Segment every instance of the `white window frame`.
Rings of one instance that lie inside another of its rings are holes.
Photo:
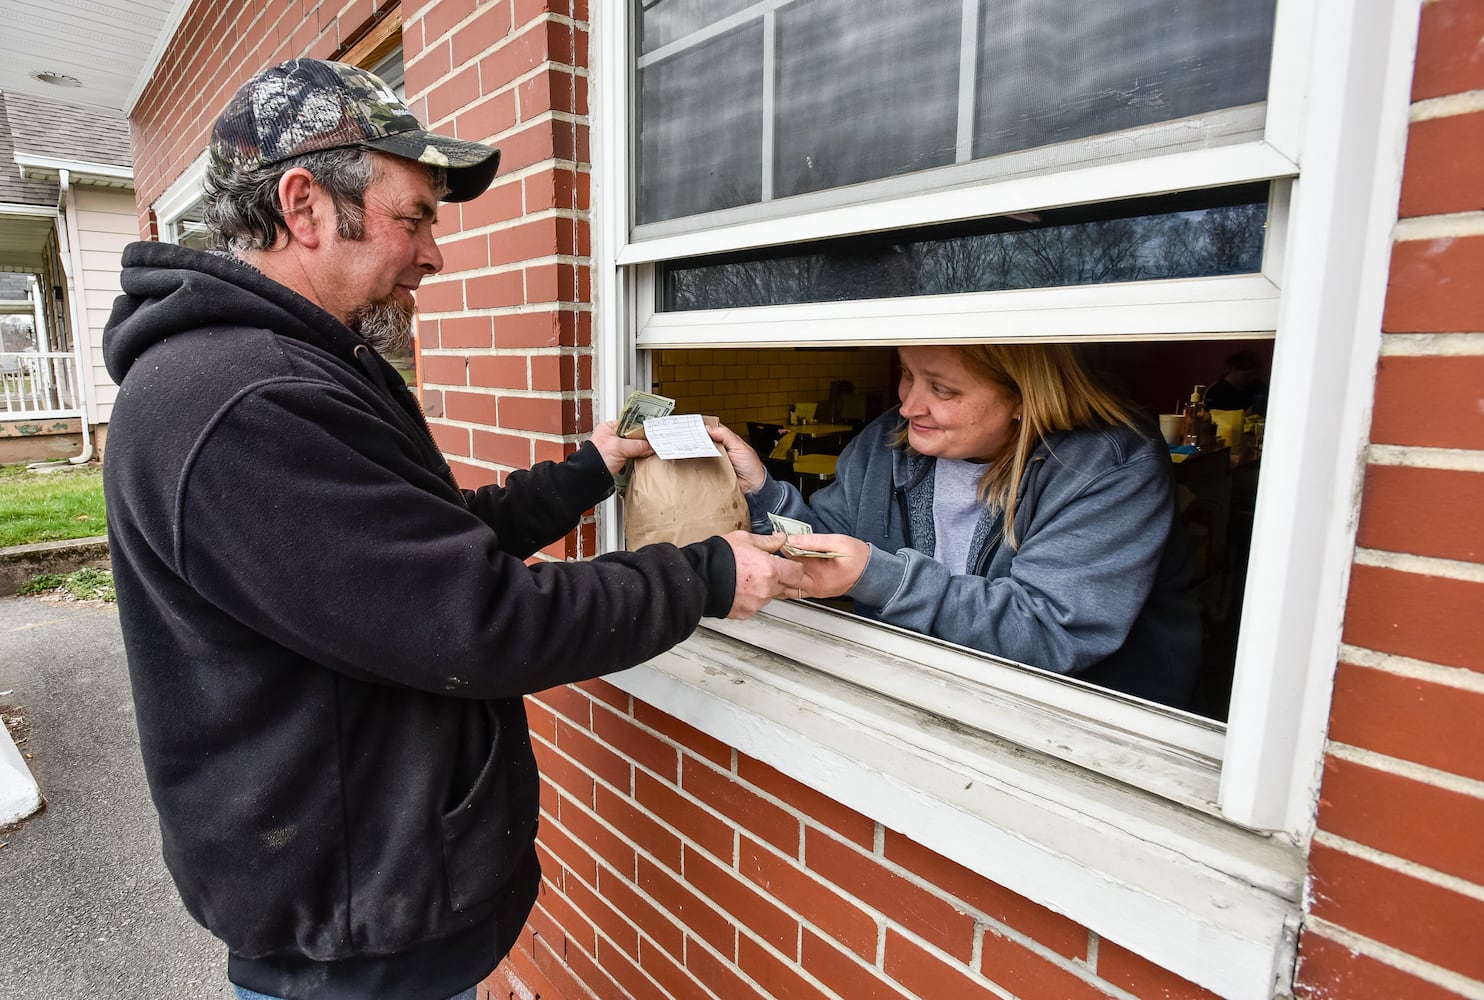
[[[648,388],[645,350],[673,346],[760,346],[793,343],[900,343],[903,320],[930,312],[946,339],[1067,337],[1081,332],[1102,340],[1276,335],[1268,426],[1230,713],[1224,728],[1010,665],[993,664],[899,630],[844,622],[823,609],[777,603],[752,623],[707,623],[691,640],[653,662],[612,678],[618,686],[884,824],[1222,996],[1256,1000],[1283,992],[1289,983],[1348,577],[1405,133],[1420,0],[1388,0],[1360,11],[1344,0],[1279,0],[1265,132],[1260,142],[1097,166],[948,192],[920,192],[868,208],[840,204],[784,219],[759,219],[637,242],[628,239],[628,26],[622,13],[594,8],[597,413],[611,419],[629,388]],[[671,258],[1190,188],[1275,180],[1275,225],[1261,275],[1080,288],[789,306],[707,313],[656,314],[652,263]],[[913,700],[981,698],[987,736],[976,738],[880,698],[865,698],[846,678],[890,687],[905,661],[922,681]],[[618,549],[620,513],[611,503],[601,513],[603,543]],[[975,695],[962,681],[990,675]]]
[[[203,186],[208,157],[208,153],[203,151],[160,196],[152,205],[159,227],[161,241],[180,244],[181,234],[181,221],[184,215],[204,202],[204,191]]]

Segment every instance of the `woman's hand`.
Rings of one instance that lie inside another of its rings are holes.
[[[799,556],[789,556],[790,561],[805,564],[807,573],[806,596],[819,598],[840,596],[848,592],[862,575],[870,556],[870,545],[850,535],[838,534],[804,534],[787,536],[786,542],[794,548],[813,551],[839,553],[838,557],[830,558]]]
[[[591,441],[598,449],[610,474],[616,476],[630,459],[645,457],[653,454],[653,450],[645,438],[629,439],[618,437],[616,430],[616,421],[607,421],[596,426],[591,436]]]
[[[706,428],[710,437],[724,448],[744,494],[753,493],[762,488],[766,480],[766,471],[762,461],[754,450],[734,432],[725,426],[720,424]]]

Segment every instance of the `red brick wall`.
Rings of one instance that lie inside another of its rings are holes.
[[[527,702],[542,775],[541,856],[545,876],[540,899],[515,952],[485,984],[481,1000],[539,996],[545,1000],[589,998],[817,998],[822,986],[843,997],[996,998],[990,983],[1023,998],[1106,1000],[1115,986],[1136,996],[1184,1000],[1211,996],[1075,924],[934,854],[599,680],[546,693]]]
[[[214,119],[241,83],[261,68],[298,56],[330,58],[370,25],[387,0],[333,0],[319,5],[303,0],[265,0],[248,4],[194,2],[163,54],[151,82],[142,93],[130,117],[136,197],[141,209],[141,237],[151,238],[148,208],[205,148]]]
[[[500,481],[506,472],[567,454],[592,425],[592,350],[586,3],[582,0],[446,0],[403,6],[407,88],[416,112],[433,128],[502,148],[500,175],[489,193],[469,204],[444,206],[441,242],[446,261],[443,274],[425,283],[419,296],[422,397],[437,439],[462,483],[471,487]],[[595,527],[587,522],[577,534],[546,549],[556,559],[596,553]]]
[[[1310,860],[1310,897],[1300,949],[1299,996],[1318,998],[1424,998],[1484,995],[1484,679],[1480,623],[1484,589],[1484,320],[1484,118],[1476,95],[1484,86],[1484,5],[1472,0],[1436,0],[1423,6],[1408,146],[1385,314],[1368,463],[1344,630],[1345,654],[1338,668],[1316,834]]]

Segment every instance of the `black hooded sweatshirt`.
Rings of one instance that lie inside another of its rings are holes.
[[[460,491],[402,379],[350,330],[314,304],[230,257],[144,242],[126,249],[120,296],[103,338],[107,370],[121,387],[109,430],[104,468],[111,554],[145,768],[160,819],[165,859],[190,913],[228,945],[231,980],[259,992],[295,998],[445,998],[485,978],[512,945],[537,895],[538,782],[521,695],[643,663],[691,634],[702,615],[724,616],[733,598],[734,560],[719,537],[682,549],[663,544],[572,563],[522,561],[567,533],[612,487],[612,478],[590,442],[565,461],[510,474],[504,486]]]

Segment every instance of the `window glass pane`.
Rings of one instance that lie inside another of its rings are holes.
[[[31,315],[13,314],[0,314],[0,353],[17,353],[37,350],[37,343]],[[7,359],[7,373],[15,373],[19,371],[18,367],[9,363],[11,359]]]
[[[974,292],[1255,273],[1261,268],[1267,213],[1267,185],[1248,185],[1192,197],[1141,199],[1104,206],[1087,206],[985,220],[960,226],[811,245],[796,245],[764,255],[674,262],[661,266],[662,311],[732,308],[776,304]]]
[[[405,76],[404,53],[403,48],[399,45],[371,69],[371,72],[380,78],[401,98],[405,101],[406,97],[405,88]]]
[[[204,219],[204,204],[198,201],[175,219],[170,227],[174,242],[193,249],[204,250],[211,248],[207,229]]]
[[[723,35],[641,70],[639,77],[640,106],[637,138],[640,182],[636,215],[646,221],[690,215],[757,202],[761,197],[762,99],[762,32],[760,22]]]
[[[640,0],[637,37],[640,53],[647,53],[717,23],[754,5],[758,0]]]
[[[976,158],[1082,138],[1262,101],[1267,87],[1275,0],[1115,0],[1094,4],[1067,4],[1057,0],[980,0],[980,10],[973,154]]]
[[[955,161],[960,23],[957,0],[902,3],[898,0],[816,0],[784,8],[777,16],[777,96],[774,119],[777,132],[774,195],[779,197],[815,191],[947,164]]]
[[[793,0],[750,4],[735,0],[654,0],[639,6],[635,120],[639,138],[635,222],[643,225],[1181,120],[1180,145],[1227,141],[1234,124],[1200,116],[1255,105],[1258,124],[1267,87],[1275,0],[1111,0],[1107,4],[1075,5],[1056,0]],[[1113,153],[1074,145],[1051,156],[1060,164]],[[1131,139],[1138,150],[1168,144],[1171,137],[1162,133]]]

